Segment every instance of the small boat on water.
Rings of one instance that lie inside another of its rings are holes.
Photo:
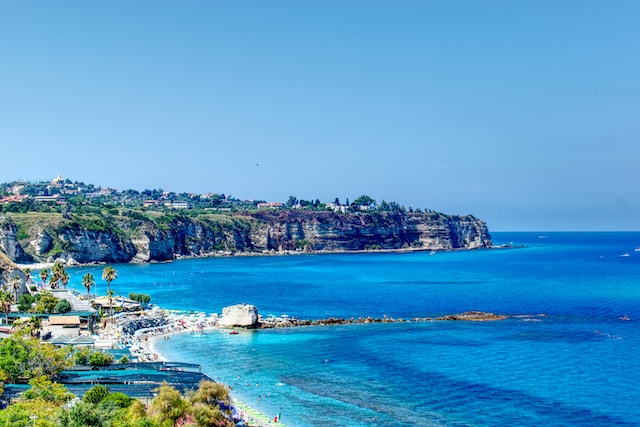
[[[621,316],[617,319],[624,321],[630,321],[630,320],[629,316],[625,315]]]
[[[240,333],[234,330],[233,330],[229,332],[229,334],[234,335],[236,335]]]

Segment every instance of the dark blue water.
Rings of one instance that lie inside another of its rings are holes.
[[[263,315],[284,313],[302,318],[380,316],[412,318],[475,310],[526,316],[490,323],[443,322],[354,325],[249,332],[234,336],[216,332],[199,339],[186,334],[158,344],[161,352],[175,360],[200,363],[207,374],[232,386],[235,395],[267,414],[280,414],[288,426],[353,426],[640,425],[640,328],[640,252],[633,250],[640,245],[640,233],[493,233],[494,243],[526,244],[526,248],[443,253],[361,254],[220,258],[141,266],[116,266],[119,276],[111,285],[118,295],[134,291],[152,294],[153,302],[168,308],[221,312],[223,306],[244,302],[255,304]],[[72,269],[72,282],[79,283],[86,270],[99,277],[100,269]],[[618,319],[628,314],[630,322]]]

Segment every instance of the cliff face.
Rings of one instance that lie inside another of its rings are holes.
[[[253,215],[259,220],[259,225],[252,230],[252,241],[257,249],[281,251],[298,249],[320,251],[351,251],[355,250],[416,248],[434,250],[473,249],[491,246],[490,236],[485,223],[471,216],[451,216],[435,213],[404,213],[378,212],[363,214],[341,214],[325,212],[283,211],[281,212],[259,212]]]
[[[0,217],[0,251],[9,257],[13,262],[24,263],[32,262],[33,258],[25,252],[23,248],[18,241],[18,229],[16,224],[8,218],[4,217]]]
[[[348,251],[374,249],[392,249],[411,248],[433,250],[473,249],[491,246],[490,236],[485,223],[472,216],[451,216],[437,213],[377,212],[357,214],[340,214],[329,212],[292,211],[260,211],[241,215],[210,217],[166,216],[160,222],[142,218],[131,219],[123,218],[105,220],[110,226],[97,229],[81,226],[77,220],[61,220],[55,227],[31,226],[19,240],[17,224],[7,218],[0,223],[0,251],[16,262],[50,261],[61,259],[71,263],[92,263],[97,262],[116,263],[165,261],[180,257],[197,257],[236,253],[275,253],[289,251]]]

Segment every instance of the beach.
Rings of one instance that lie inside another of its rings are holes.
[[[207,316],[203,313],[189,313],[163,310],[156,308],[152,310],[121,316],[114,323],[107,322],[105,327],[99,328],[98,333],[102,341],[118,343],[115,345],[128,347],[132,357],[139,361],[162,361],[169,362],[168,358],[158,351],[156,344],[161,340],[169,340],[177,334],[195,334],[218,333],[222,331],[217,324],[218,314]],[[251,427],[287,427],[282,423],[278,422],[277,416],[271,418],[234,397],[231,390],[232,404],[236,416],[245,421],[243,425]],[[139,326],[152,325],[136,329],[128,328],[133,334],[127,332],[127,328],[132,322]]]

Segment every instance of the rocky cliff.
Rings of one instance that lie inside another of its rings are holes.
[[[472,216],[451,216],[433,212],[375,212],[363,214],[342,214],[327,212],[281,211],[259,211],[252,216],[259,220],[257,226],[252,229],[251,240],[256,248],[277,251],[289,251],[298,249],[314,251],[349,251],[373,249],[397,249],[410,248],[435,250],[473,249],[491,246],[491,242],[486,224]]]
[[[0,220],[0,251],[17,263],[46,262],[61,259],[69,263],[118,263],[164,261],[182,257],[196,257],[240,253],[281,253],[289,251],[350,251],[384,249],[414,249],[439,250],[472,249],[489,247],[491,243],[486,223],[472,216],[454,216],[431,212],[376,212],[353,214],[289,210],[252,212],[230,215],[206,215],[192,216],[169,214],[153,218],[125,214],[115,217],[68,215],[49,222],[6,217]]]

